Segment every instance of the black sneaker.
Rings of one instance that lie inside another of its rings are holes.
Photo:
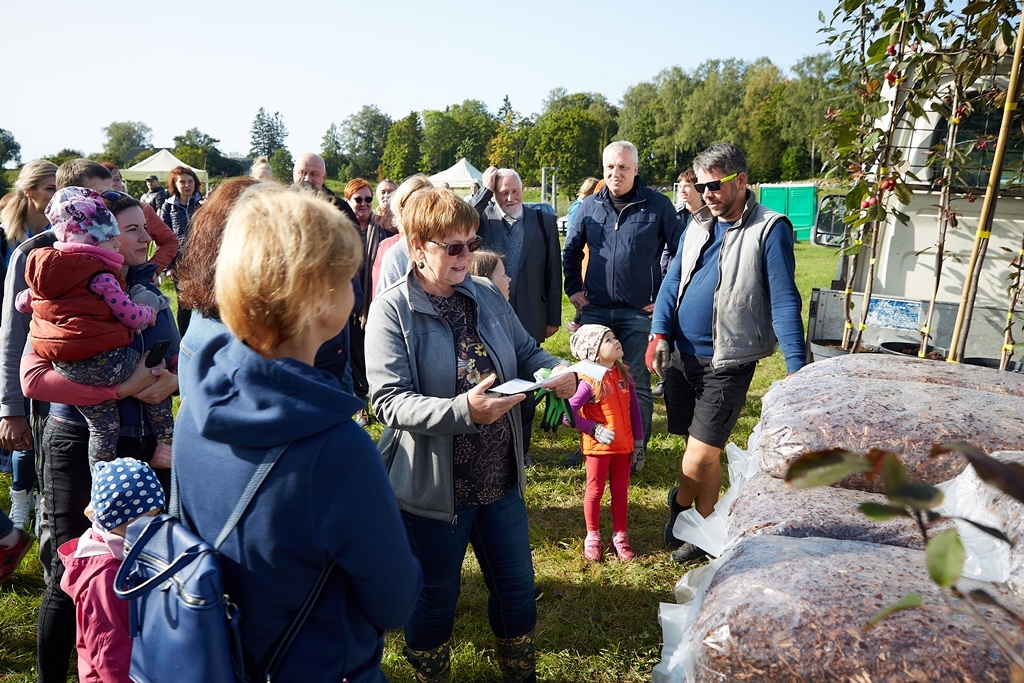
[[[671,549],[679,548],[685,543],[676,538],[673,533],[673,527],[678,514],[689,508],[691,506],[680,506],[675,500],[678,487],[673,487],[668,494],[668,504],[670,508],[670,515],[664,527],[664,542],[666,546]]]
[[[673,561],[681,564],[705,558],[708,556],[707,552],[691,543],[687,542],[683,542],[681,546],[671,552],[670,554]]]
[[[581,466],[583,462],[583,453],[578,448],[574,453],[564,459],[564,466],[568,468],[573,468]]]
[[[534,463],[532,459],[528,454],[524,454],[524,466],[527,467],[532,467]]]

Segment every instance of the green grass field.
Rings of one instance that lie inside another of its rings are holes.
[[[590,564],[582,560],[584,469],[565,469],[561,463],[578,445],[578,434],[562,428],[554,436],[535,430],[527,496],[537,582],[546,595],[538,604],[537,650],[539,679],[581,683],[647,681],[660,656],[662,634],[657,618],[659,602],[673,602],[673,586],[690,567],[672,564],[660,538],[667,511],[666,496],[675,479],[683,439],[666,434],[664,404],[656,400],[653,433],[645,468],[631,483],[629,514],[630,537],[638,558],[626,564],[607,556],[605,562]],[[35,638],[37,613],[44,586],[38,561],[31,554],[11,580],[0,586],[0,682],[25,683],[35,680]],[[472,552],[463,566],[463,584],[453,641],[453,681],[501,681],[500,673],[493,656],[494,641],[486,619],[487,594]],[[837,252],[800,242],[796,247],[797,283],[804,300],[804,318],[811,288],[828,286],[834,272]],[[732,441],[744,448],[760,413],[761,398],[774,380],[784,377],[785,369],[780,352],[760,363]],[[388,633],[382,669],[391,681],[412,681],[411,671],[401,655],[401,633]],[[544,345],[552,353],[569,359],[568,334],[563,328]],[[9,474],[0,475],[0,508],[8,509]],[[603,519],[606,537],[611,534],[607,506]],[[563,319],[571,319],[571,306],[563,300]],[[379,436],[379,425],[370,430]]]

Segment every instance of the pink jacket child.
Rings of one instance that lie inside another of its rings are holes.
[[[115,576],[124,556],[124,534],[128,523],[141,516],[157,514],[164,506],[164,492],[152,469],[146,463],[130,458],[119,458],[112,461],[97,463],[92,472],[91,510],[94,525],[80,537],[62,544],[57,551],[66,568],[60,586],[74,601],[76,608],[78,667],[79,680],[83,683],[129,683],[132,641],[129,632],[129,602],[117,597],[113,590]]]

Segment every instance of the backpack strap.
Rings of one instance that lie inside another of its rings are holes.
[[[257,467],[242,493],[238,502],[213,544],[214,549],[219,549],[223,543],[233,530],[242,517],[260,487],[274,465],[282,454],[292,444],[289,442],[268,450],[263,459]]]
[[[316,582],[308,594],[298,612],[281,635],[265,670],[265,682],[270,683],[276,672],[319,598],[321,592],[326,584],[330,574],[336,565],[331,559],[322,570]]]

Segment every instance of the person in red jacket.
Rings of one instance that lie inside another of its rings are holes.
[[[133,297],[128,296],[122,270],[124,258],[119,252],[118,225],[99,194],[87,188],[71,186],[57,191],[45,210],[57,240],[53,247],[35,249],[27,259],[25,275],[28,288],[19,294],[15,303],[20,312],[33,314],[30,326],[33,351],[40,357],[53,361],[55,369],[72,382],[107,387],[125,380],[139,363],[140,354],[129,346],[136,331],[154,323],[158,311],[169,306],[169,301],[142,286],[133,287]],[[120,420],[116,400],[78,407],[89,427],[89,465],[116,457]],[[143,404],[158,441],[152,464],[157,467],[170,467],[170,441],[173,430],[170,397],[157,404]],[[143,221],[142,212],[138,209],[138,219]]]
[[[622,363],[623,349],[612,330],[604,325],[588,324],[579,327],[570,339],[570,349],[576,358],[597,363],[609,369],[600,381],[582,376],[575,394],[569,400],[570,409],[575,416],[575,425],[582,433],[582,452],[585,456],[586,484],[584,507],[587,535],[584,544],[584,557],[590,561],[600,560],[603,552],[600,530],[600,505],[605,483],[610,478],[611,488],[612,544],[618,558],[627,562],[635,557],[627,535],[628,487],[632,462],[637,459],[637,472],[641,468],[644,455],[644,437],[641,414],[635,386],[626,366]]]
[[[124,534],[129,523],[140,517],[158,514],[164,506],[165,498],[164,492],[154,472],[146,463],[130,458],[119,458],[109,462],[102,462],[93,469],[89,511],[93,524],[81,537],[70,540],[60,546],[58,553],[66,568],[60,586],[75,602],[77,630],[78,673],[81,683],[129,683],[132,641],[129,632],[129,602],[118,597],[114,591],[114,577],[124,557]]]

